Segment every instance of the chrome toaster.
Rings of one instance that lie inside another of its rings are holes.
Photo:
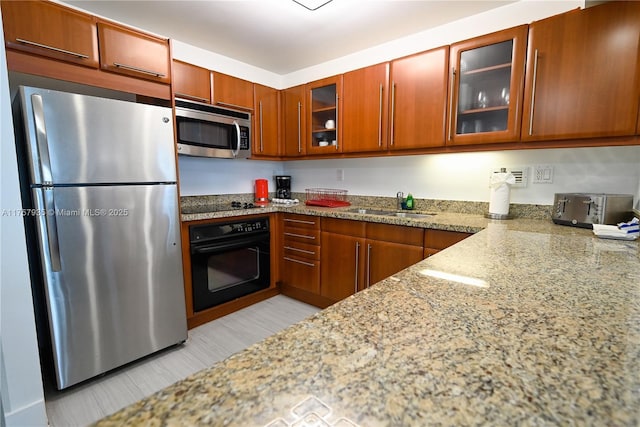
[[[556,193],[555,195],[552,213],[552,221],[557,224],[568,225],[587,228],[592,228],[592,224],[616,224],[630,219],[633,205],[633,196],[625,194],[581,193]]]

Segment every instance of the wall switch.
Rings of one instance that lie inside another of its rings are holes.
[[[340,181],[344,181],[344,170],[342,169],[337,169],[337,180]]]
[[[512,174],[515,178],[515,183],[511,187],[519,188],[523,188],[527,186],[528,178],[528,173],[529,167],[525,166],[514,166],[510,167],[506,167],[506,171]],[[495,168],[491,173],[496,173],[500,172],[500,168]]]
[[[549,184],[553,183],[553,165],[534,165],[533,168],[533,178],[532,182],[539,184]]]

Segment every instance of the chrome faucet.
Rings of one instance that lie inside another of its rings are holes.
[[[402,204],[404,199],[404,195],[402,191],[400,191],[396,194],[397,204],[397,210],[402,210]]]

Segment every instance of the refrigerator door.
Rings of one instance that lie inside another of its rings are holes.
[[[32,184],[38,185],[50,182],[55,185],[63,184],[165,182],[176,182],[176,171],[172,112],[170,108],[22,86],[20,92]]]
[[[56,379],[61,389],[77,383],[161,349],[186,340],[187,330],[177,207],[177,187],[173,185],[146,185],[33,188],[33,197],[36,202],[42,259]]]

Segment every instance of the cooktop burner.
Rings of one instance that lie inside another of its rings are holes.
[[[220,204],[222,205],[215,204],[195,206],[186,207],[182,208],[182,213],[187,214],[191,214],[213,212],[219,212],[236,210],[241,209],[259,209],[263,207],[257,206],[250,202],[246,202],[232,201],[231,204]]]

